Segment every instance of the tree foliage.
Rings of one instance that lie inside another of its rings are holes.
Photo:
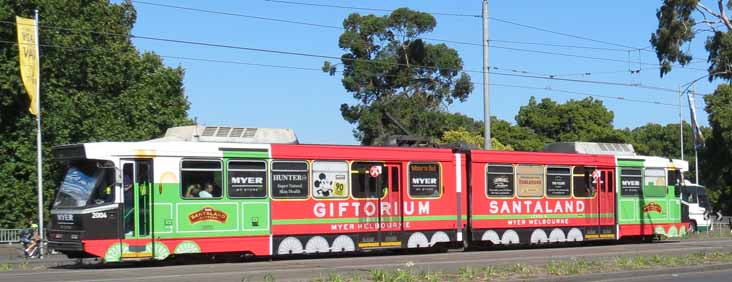
[[[710,81],[715,78],[721,78],[728,79],[732,78],[731,66],[732,62],[732,25],[727,14],[732,6],[732,1],[727,1],[726,6],[723,0],[715,0],[714,6],[708,7],[699,0],[664,0],[656,15],[658,20],[658,28],[651,36],[650,42],[655,49],[658,59],[661,64],[660,75],[664,75],[671,71],[673,63],[678,63],[683,66],[691,62],[693,58],[687,47],[699,32],[707,34],[705,47],[709,53],[707,60],[709,64],[708,72]],[[724,29],[720,31],[720,25]]]
[[[491,122],[491,136],[501,143],[512,148],[512,149],[520,151],[540,151],[544,149],[545,143],[550,142],[550,140],[537,134],[531,129],[517,125],[513,125],[507,121],[492,117]]]
[[[701,0],[665,0],[658,10],[658,28],[651,38],[651,43],[655,48],[659,61],[662,65],[661,76],[671,71],[671,63],[688,64],[692,59],[691,55],[685,50],[696,35],[702,33],[707,35],[705,47],[709,54],[707,58],[709,81],[720,78],[728,81],[732,79],[732,24],[729,19],[729,13],[732,8],[732,1],[715,0],[708,8]],[[713,202],[724,209],[725,214],[732,214],[732,206],[727,199],[732,195],[732,185],[730,160],[732,144],[730,120],[732,120],[729,85],[719,85],[714,94],[705,97],[706,105],[705,109],[709,115],[710,132],[704,135],[708,137],[702,150],[701,167],[701,175],[702,183],[710,189],[710,194],[718,200]]]
[[[0,20],[14,23],[16,15],[32,18],[34,8],[40,10],[41,71],[41,97],[44,169],[44,200],[48,207],[55,194],[54,189],[61,181],[62,167],[51,157],[51,148],[56,145],[94,141],[140,140],[161,136],[168,127],[190,123],[186,112],[189,106],[182,87],[183,68],[165,68],[159,56],[151,53],[139,54],[127,36],[118,36],[87,32],[93,30],[124,35],[129,34],[136,19],[135,9],[127,3],[111,4],[105,1],[61,1],[39,0],[35,1],[0,1]],[[35,118],[27,111],[29,101],[21,82],[18,61],[18,46],[10,44],[0,44],[0,133],[0,155],[4,156],[0,164],[0,178],[4,180],[0,190],[0,227],[11,227],[26,223],[36,213]],[[12,42],[17,41],[15,25],[2,24],[0,28],[0,40]]]
[[[484,137],[480,134],[473,133],[461,127],[459,128],[445,131],[442,136],[442,137],[437,140],[437,143],[442,144],[448,144],[463,143],[471,145],[475,148],[483,149],[484,141]],[[511,151],[514,149],[509,145],[505,145],[503,144],[495,138],[491,138],[491,150],[498,150]]]
[[[348,121],[357,125],[354,135],[364,144],[383,144],[387,137],[391,135],[402,135],[407,133],[402,132],[395,123],[388,118],[387,112],[414,135],[435,138],[440,137],[445,131],[462,127],[472,132],[482,132],[483,128],[482,122],[478,122],[467,116],[457,113],[451,113],[440,110],[428,110],[420,106],[422,98],[404,96],[400,95],[384,101],[375,101],[368,106],[350,107],[346,105],[341,106],[343,117]],[[343,107],[350,108],[344,111]]]
[[[614,129],[613,124],[614,113],[605,107],[601,101],[590,97],[580,100],[570,100],[563,104],[559,104],[548,98],[544,98],[538,104],[535,98],[531,97],[528,104],[520,108],[516,121],[518,125],[530,129],[549,142],[569,142],[576,141],[609,142],[624,143],[625,137],[622,133]]]
[[[629,138],[628,142],[632,144],[636,152],[641,155],[652,156],[657,156],[678,159],[680,158],[679,128],[679,124],[675,123],[671,123],[664,125],[653,123],[648,124],[632,129],[625,130]],[[695,183],[695,161],[694,142],[690,124],[685,121],[683,125],[684,141],[684,160],[689,161],[689,171],[684,177]],[[709,128],[701,127],[705,137],[710,132]]]
[[[706,105],[705,109],[709,114],[709,124],[711,128],[711,134],[707,135],[701,166],[703,183],[707,185],[711,188],[714,202],[722,209],[724,214],[732,214],[732,202],[729,200],[732,196],[732,86],[725,84],[719,86],[713,95],[705,96]]]
[[[358,102],[354,105],[343,104],[340,109],[345,120],[356,125],[354,136],[364,144],[380,144],[386,135],[405,134],[391,126],[385,125],[383,117],[386,111],[399,118],[411,132],[417,134],[430,124],[445,128],[434,122],[427,124],[421,123],[424,117],[439,117],[444,120],[449,120],[451,115],[443,111],[443,106],[458,101],[465,101],[473,88],[469,76],[462,71],[463,63],[457,51],[444,44],[429,44],[418,37],[432,31],[437,24],[433,15],[404,8],[400,8],[385,16],[351,14],[343,22],[344,31],[339,38],[339,47],[346,51],[341,57],[343,72],[342,85]],[[333,75],[337,72],[337,66],[330,62],[325,62],[323,70]],[[428,137],[439,137],[442,131],[432,130],[438,134],[424,135]],[[420,117],[413,117],[407,113],[419,113]]]

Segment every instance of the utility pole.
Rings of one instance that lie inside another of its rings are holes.
[[[699,172],[698,151],[698,147],[697,145],[700,141],[696,139],[699,137],[695,131],[693,129],[695,125],[698,125],[698,119],[697,121],[695,111],[694,109],[694,113],[690,118],[691,122],[693,122],[692,127],[692,133],[694,136],[695,166],[695,184],[699,186]],[[692,91],[687,95],[695,95],[695,84],[692,84]],[[695,102],[694,103],[689,105],[690,109],[693,107],[695,109],[695,103]],[[688,101],[695,101],[695,100],[696,99],[691,99]],[[699,131],[702,129],[698,128],[696,129]],[[689,97],[693,98],[693,96]]]
[[[43,187],[42,154],[42,142],[41,119],[41,107],[40,100],[41,102],[40,79],[41,72],[40,65],[40,52],[39,21],[39,11],[34,9],[36,52],[35,60],[35,65],[38,69],[38,73],[36,77],[36,90],[37,96],[35,100],[37,113],[36,119],[37,123],[37,178],[38,224],[39,226],[38,233],[40,237],[40,241],[38,246],[39,250],[39,257],[44,258],[44,247],[43,243],[45,238],[44,220],[43,211],[44,204],[43,203]]]
[[[680,89],[679,94],[679,113],[680,123],[679,127],[680,137],[680,159],[684,161],[684,149],[683,128],[683,117],[682,100],[683,92],[686,91]]]
[[[484,111],[484,147],[486,150],[491,149],[491,135],[490,104],[489,81],[489,77],[488,73],[489,69],[489,31],[488,0],[483,0],[482,5],[483,36],[483,77]]]

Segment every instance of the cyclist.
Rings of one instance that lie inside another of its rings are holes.
[[[38,244],[40,240],[40,236],[38,232],[38,225],[34,223],[30,225],[31,227],[21,230],[20,235],[20,239],[23,244],[24,248],[24,253],[26,258],[37,257],[40,253],[39,254]]]

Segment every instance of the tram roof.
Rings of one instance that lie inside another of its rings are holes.
[[[602,166],[607,167],[615,166],[615,157],[610,155],[590,154],[565,153],[545,152],[529,152],[507,151],[479,150],[472,150],[472,160],[477,162],[498,163],[533,164],[568,165]]]
[[[544,150],[546,152],[568,153],[591,154],[596,154],[620,156],[635,156],[636,154],[634,148],[631,144],[615,143],[584,142],[583,142],[558,142],[554,143],[546,144]]]

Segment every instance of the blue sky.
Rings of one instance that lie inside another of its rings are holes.
[[[288,128],[294,129],[302,143],[356,144],[352,134],[353,126],[343,120],[339,111],[340,104],[356,101],[342,87],[339,76],[329,76],[323,72],[185,60],[170,57],[186,57],[311,68],[321,68],[324,59],[208,47],[135,39],[134,44],[142,51],[152,51],[164,56],[166,65],[184,67],[186,71],[184,83],[185,91],[191,104],[190,117],[196,117],[201,124]],[[524,71],[542,76],[553,75],[564,78],[639,84],[674,89],[705,74],[707,54],[703,47],[704,33],[697,37],[690,50],[700,62],[690,65],[693,69],[677,67],[667,76],[659,78],[656,58],[654,52],[618,50],[626,48],[538,31],[496,21],[490,21],[490,38],[494,40],[543,43],[617,49],[611,50],[541,46],[494,41],[493,46],[527,49],[617,60],[612,61],[543,54],[496,48],[490,50],[490,64],[503,72]],[[335,56],[339,56],[344,52],[336,46],[341,30],[306,26],[159,7],[136,3],[138,21],[132,33],[138,35]],[[490,1],[490,16],[537,27],[638,48],[650,47],[649,39],[657,24],[655,14],[662,1],[533,1],[527,0],[497,1]],[[148,2],[338,26],[350,12],[384,14],[360,10],[301,6],[256,0],[242,1],[179,1],[147,0]],[[674,104],[678,103],[678,94],[637,88],[491,75],[490,83],[555,89],[599,95],[616,96]],[[650,122],[664,124],[679,121],[677,107],[600,98],[615,115],[615,128],[636,127]],[[461,1],[391,1],[301,0],[304,2],[385,9],[405,7],[422,11],[480,15],[481,0]],[[513,122],[520,106],[525,105],[531,96],[563,101],[585,97],[537,89],[525,89],[494,85],[490,87],[492,115]],[[436,16],[437,26],[434,32],[423,37],[480,43],[482,35],[480,18],[445,16]],[[448,109],[482,120],[482,85],[477,85],[467,102],[454,104]],[[464,61],[465,69],[481,70],[482,50],[480,46],[447,44],[457,49]],[[696,92],[711,93],[719,82],[709,83],[704,78],[696,84]],[[697,102],[700,122],[707,124],[700,97]],[[480,73],[470,73],[473,82],[483,82]],[[630,74],[631,70],[641,69],[640,73]],[[685,107],[684,116],[688,121],[688,111]]]

